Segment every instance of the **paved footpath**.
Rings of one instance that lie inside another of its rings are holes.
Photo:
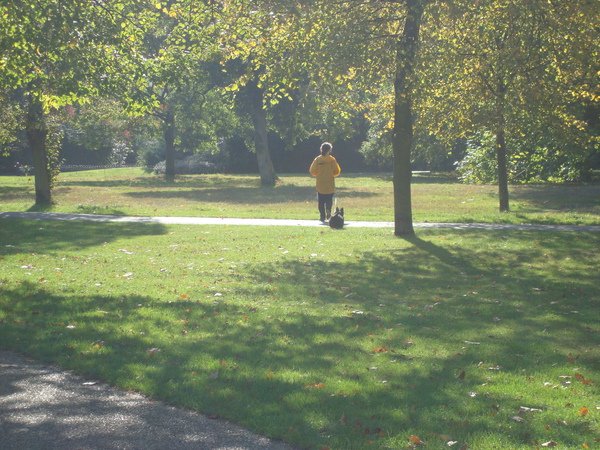
[[[276,219],[228,218],[182,217],[150,217],[80,214],[57,213],[17,212],[0,212],[0,218],[15,218],[39,220],[77,221],[78,220],[100,222],[127,222],[194,225],[241,225],[264,226],[286,226],[323,227],[324,225],[316,220]],[[413,223],[415,228],[479,229],[490,230],[548,231],[577,231],[600,232],[600,225],[590,225],[586,226],[572,225],[517,224],[462,223]],[[394,222],[356,221],[346,221],[345,228],[394,228]]]
[[[77,376],[52,366],[40,364],[17,354],[0,350],[0,448],[4,450],[102,450],[123,449],[158,450],[203,449],[240,450],[292,450],[290,446],[261,437],[223,420],[214,420],[190,411],[176,408],[154,401],[135,393],[120,391],[105,384]]]

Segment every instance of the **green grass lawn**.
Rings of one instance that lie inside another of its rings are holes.
[[[306,175],[282,175],[280,183],[274,188],[261,188],[257,176],[212,175],[180,176],[174,184],[167,184],[162,179],[138,169],[109,169],[61,174],[55,190],[56,205],[51,210],[58,212],[106,214],[277,218],[305,219],[318,217],[313,179]],[[600,184],[510,186],[511,213],[498,213],[497,187],[489,185],[466,185],[446,176],[428,176],[418,175],[413,177],[413,212],[415,222],[460,222],[600,224]],[[345,207],[349,220],[393,221],[393,190],[391,178],[385,175],[344,174],[337,181],[338,204]],[[0,211],[26,211],[32,209],[34,197],[33,177],[0,177]]]
[[[423,448],[531,449],[553,440],[561,448],[595,448],[600,431],[600,347],[599,302],[600,234],[594,233],[509,232],[428,230],[409,240],[392,237],[390,230],[364,229],[230,227],[2,220],[0,226],[0,345],[102,380],[211,415],[226,418],[261,433],[310,449],[403,449],[423,440]],[[190,197],[181,196],[190,209],[199,185],[219,197],[219,179],[230,186],[227,176],[183,179],[180,187],[165,187],[164,191],[189,190]],[[119,202],[135,192],[152,192],[154,202],[162,191],[140,175],[129,185],[115,180]],[[365,192],[389,189],[389,180],[367,177],[340,179],[340,187],[359,179],[369,184]],[[256,204],[222,200],[227,215],[251,215]],[[308,180],[287,176],[279,190],[291,186],[310,197]],[[144,214],[141,194],[115,210]],[[261,192],[250,178],[237,178],[235,190]],[[58,189],[80,190],[85,186],[76,179]],[[289,204],[284,200],[266,205],[276,212]],[[435,185],[416,183],[415,192]],[[382,209],[374,209],[372,218],[382,219]],[[476,199],[486,202],[486,195],[479,190]],[[171,209],[170,215],[195,211]],[[349,187],[341,198],[352,198]]]

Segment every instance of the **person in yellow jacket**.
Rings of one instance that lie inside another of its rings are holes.
[[[331,154],[332,148],[332,144],[325,142],[320,146],[320,155],[314,159],[309,169],[310,174],[316,178],[316,186],[318,201],[318,208],[320,215],[320,221],[324,222],[330,218],[333,201],[333,196],[335,192],[335,185],[334,178],[341,174],[341,169],[335,158]]]

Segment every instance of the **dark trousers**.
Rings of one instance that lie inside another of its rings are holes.
[[[332,206],[333,202],[333,194],[325,194],[317,193],[318,201],[318,207],[320,215],[321,220],[329,219],[331,215]]]

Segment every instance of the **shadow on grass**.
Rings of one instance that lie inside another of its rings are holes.
[[[232,204],[275,204],[293,202],[302,202],[312,200],[316,197],[315,187],[303,186],[284,185],[273,188],[226,187],[220,188],[206,188],[198,190],[150,191],[129,192],[124,195],[136,198],[153,198],[168,199],[172,198],[203,202],[227,203]],[[365,198],[378,197],[377,193],[359,192],[349,188],[338,188],[337,193],[347,198]]]
[[[589,375],[599,368],[593,353],[582,351],[600,344],[593,330],[598,303],[597,274],[565,267],[541,273],[529,268],[529,262],[544,259],[547,252],[584,259],[598,238],[581,239],[576,236],[521,234],[519,239],[538,239],[537,245],[514,254],[498,248],[473,251],[457,246],[440,246],[422,237],[408,240],[411,245],[382,252],[363,252],[338,263],[321,260],[290,260],[251,266],[243,273],[250,281],[235,291],[236,300],[166,302],[145,295],[85,296],[75,299],[49,292],[38,284],[25,282],[17,286],[0,286],[0,303],[4,316],[0,336],[5,344],[123,387],[139,389],[156,398],[233,420],[260,432],[314,448],[326,445],[335,448],[398,447],[412,433],[430,439],[443,434],[465,442],[476,436],[494,435],[506,448],[529,445],[539,436],[538,424],[510,421],[521,405],[539,407],[553,417],[547,397],[537,398],[528,377],[563,370],[570,352],[577,356],[578,371]],[[580,437],[592,434],[585,422],[574,421],[553,431],[552,438],[564,445],[580,446]],[[481,390],[484,383],[493,387],[507,382],[518,385],[471,398],[467,393]],[[271,304],[281,306],[283,313],[271,313]],[[501,233],[494,233],[497,240],[508,239]]]
[[[31,200],[33,196],[33,190],[31,187],[27,186],[12,187],[8,186],[0,186],[0,202],[5,201],[27,200]]]
[[[524,203],[517,212],[534,212],[555,211],[589,213],[600,214],[600,183],[598,184],[533,185],[525,186],[515,186],[511,187],[511,198],[516,201]]]
[[[213,175],[197,175],[191,176],[179,175],[174,182],[168,182],[163,178],[155,176],[98,180],[72,179],[61,180],[60,186],[113,187],[177,188],[204,188],[227,187],[242,187],[246,188],[253,187],[260,188],[260,179],[258,175],[254,176],[235,175],[237,176],[221,175],[217,176]]]
[[[27,212],[50,212],[54,209],[54,205],[53,203],[47,204],[39,204],[33,203],[27,210]]]
[[[411,183],[420,184],[454,184],[459,183],[458,178],[447,173],[432,173],[428,174],[422,173],[413,174],[411,178]],[[353,173],[351,174],[344,174],[344,178],[354,178],[369,177],[393,183],[393,175],[389,173]]]
[[[163,225],[155,223],[116,223],[71,221],[67,224],[60,221],[45,221],[14,219],[9,218],[1,220],[0,233],[0,254],[31,253],[51,253],[59,251],[68,251],[95,246],[118,239],[149,235],[161,235],[166,233],[166,229]]]

